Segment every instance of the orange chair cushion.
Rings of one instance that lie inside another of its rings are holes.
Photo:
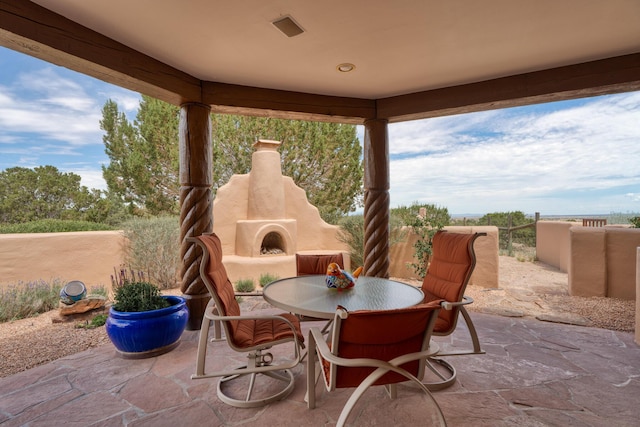
[[[461,301],[475,263],[475,255],[472,244],[477,236],[473,234],[467,234],[444,232],[438,232],[433,238],[432,254],[427,273],[423,281],[422,290],[425,295],[424,301],[428,302],[437,299],[441,299],[451,302],[457,302]],[[434,329],[434,334],[440,334],[454,330],[457,317],[457,309],[451,310],[441,310]]]
[[[404,354],[422,351],[425,332],[432,311],[440,307],[440,300],[427,304],[421,304],[405,309],[381,311],[360,311],[352,312],[341,324],[337,355],[344,358],[370,358],[387,361]],[[356,387],[372,372],[374,368],[364,367],[348,367],[336,366],[336,388]],[[408,381],[406,377],[391,371],[382,377],[374,384],[379,385]],[[416,376],[419,369],[419,361],[412,361],[400,366]],[[329,374],[329,363],[323,359],[323,370],[328,382]]]
[[[291,329],[284,321],[267,319],[243,319],[238,322],[237,328],[232,338],[233,344],[240,348],[246,348],[264,344],[283,339],[292,337]],[[300,343],[304,342],[304,337],[301,331],[299,320],[296,316],[290,313],[282,313],[277,316],[286,318],[293,324],[296,329],[296,335]]]
[[[296,254],[296,262],[297,274],[298,276],[311,275],[326,274],[327,268],[330,263],[337,263],[341,269],[344,269],[343,253],[337,253],[335,254],[314,254],[310,255]]]
[[[222,262],[222,252],[221,243],[216,234],[198,236],[200,240],[205,246],[209,255],[209,259],[206,268],[206,273],[210,283],[214,286],[213,292],[217,294],[220,304],[218,311],[221,316],[241,316],[241,311],[235,296],[235,292]],[[265,319],[244,319],[229,321],[230,333],[230,341],[239,348],[246,348],[293,336],[291,329],[284,321]],[[299,342],[304,342],[304,337],[301,331],[299,321],[296,316],[289,313],[284,313],[279,315],[286,318],[294,325]]]

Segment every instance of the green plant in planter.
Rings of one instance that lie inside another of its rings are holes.
[[[114,268],[114,275],[111,276],[112,286],[115,293],[113,309],[122,312],[140,312],[154,310],[168,307],[172,304],[165,298],[163,298],[159,287],[145,280],[145,273],[141,271],[128,270],[123,267],[118,271]]]
[[[113,309],[118,311],[125,312],[138,312],[155,310],[167,307],[171,305],[167,299],[163,298],[158,287],[148,282],[127,282],[117,288],[115,293]]]
[[[184,298],[177,296],[163,296],[157,286],[145,280],[143,274],[130,271],[131,275],[124,268],[111,279],[115,293],[114,304],[110,309],[105,326],[107,334],[121,356],[128,358],[139,358],[150,357],[165,353],[176,347],[179,343],[179,339],[187,324],[189,313]]]

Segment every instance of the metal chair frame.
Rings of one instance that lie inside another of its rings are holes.
[[[216,377],[220,377],[217,388],[218,399],[229,405],[242,408],[263,406],[274,401],[283,399],[292,392],[294,385],[294,377],[291,369],[298,365],[307,354],[303,350],[305,344],[297,339],[296,332],[300,330],[299,325],[280,315],[249,315],[231,316],[224,314],[223,304],[207,271],[208,265],[212,258],[207,248],[201,239],[209,236],[218,237],[213,234],[188,238],[187,241],[198,245],[202,249],[203,254],[200,266],[200,275],[211,297],[204,312],[199,338],[196,365],[196,373],[191,376],[192,380]],[[247,320],[284,322],[292,331],[283,338],[243,347],[236,346],[231,338],[232,333],[230,322]],[[234,350],[241,353],[247,353],[247,364],[238,367],[211,372],[206,372],[206,356],[209,342],[224,341]],[[261,374],[285,383],[279,391],[268,396],[252,399],[252,395],[256,381]],[[245,376],[249,376],[249,385],[245,398],[241,400],[230,396],[225,390],[225,386]],[[268,351],[271,347],[287,343],[293,343],[293,353],[291,358],[278,363],[274,363],[274,355]],[[209,341],[209,332],[212,321],[214,325],[215,337]],[[220,326],[224,334],[224,338],[220,338]],[[225,269],[221,264],[220,268]],[[232,286],[229,281],[228,286]]]
[[[454,366],[441,357],[478,354],[485,354],[481,347],[476,328],[465,306],[473,303],[473,299],[463,294],[470,279],[476,264],[476,257],[474,247],[475,240],[482,236],[486,236],[486,233],[473,233],[465,244],[469,262],[464,276],[458,285],[461,297],[458,301],[442,301],[441,306],[444,310],[453,311],[453,319],[447,330],[439,331],[436,326],[433,333],[434,336],[447,336],[453,333],[457,326],[460,313],[467,327],[472,345],[472,349],[467,349],[455,351],[444,351],[441,347],[438,352],[427,359],[426,368],[435,375],[436,379],[426,381],[425,385],[432,391],[440,390],[450,386],[457,380],[457,372]],[[426,296],[432,289],[425,288],[426,278],[430,273],[428,268],[422,288]],[[435,234],[446,233],[451,237],[457,234],[441,230]],[[436,294],[436,299],[444,296]],[[434,255],[438,248],[434,246]]]
[[[350,414],[359,400],[369,387],[373,386],[387,373],[394,372],[403,376],[405,381],[410,381],[418,387],[432,400],[433,406],[437,412],[435,416],[443,426],[447,424],[440,408],[428,389],[420,380],[424,372],[425,363],[426,359],[437,352],[438,348],[436,344],[431,342],[431,335],[439,309],[438,304],[422,304],[423,308],[431,311],[429,319],[426,326],[420,350],[398,356],[388,361],[368,357],[365,351],[360,357],[350,358],[341,357],[339,351],[340,338],[343,322],[348,322],[349,314],[343,307],[336,309],[330,347],[321,330],[315,326],[311,328],[308,335],[309,349],[309,357],[307,363],[307,389],[306,400],[310,409],[314,409],[316,405],[316,396],[315,392],[317,376],[322,376],[326,390],[330,392],[337,388],[337,366],[350,367],[367,367],[372,368],[371,373],[358,385],[350,396],[340,414],[337,423],[337,427],[344,426]],[[392,400],[397,397],[397,382],[383,384],[388,395]],[[414,375],[400,366],[412,361],[419,361],[418,375]],[[323,372],[323,366],[316,373],[316,362],[320,362],[319,356],[330,364],[328,378]],[[396,310],[385,310],[378,313],[382,316]]]

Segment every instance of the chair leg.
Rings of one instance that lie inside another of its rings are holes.
[[[315,409],[315,399],[316,377],[315,368],[317,357],[315,348],[316,344],[314,339],[312,335],[310,334],[309,348],[307,352],[307,388],[305,398],[309,409]]]
[[[434,381],[428,381],[422,383],[431,391],[438,391],[449,387],[456,381],[457,373],[455,367],[446,361],[442,359],[434,357],[429,357],[426,361],[425,366],[438,378]],[[440,370],[435,366],[441,366]]]
[[[387,368],[377,368],[365,378],[351,395],[347,401],[339,417],[336,427],[343,427],[347,421],[348,417],[358,401],[366,391],[370,387],[379,379],[390,370],[400,373],[417,386],[429,397],[435,413],[432,421],[437,420],[439,425],[446,426],[446,422],[443,414],[439,406],[429,391],[427,387],[414,376],[400,368],[395,366],[389,369]],[[395,388],[396,384],[391,384]],[[435,425],[430,423],[429,425]]]
[[[208,342],[208,335],[211,321],[205,316],[202,323],[200,332],[199,336],[199,340],[197,353],[196,370],[196,374],[192,376],[192,380],[193,379],[204,376],[205,372],[206,354]]]
[[[387,393],[387,394],[392,400],[397,398],[397,385],[395,384],[385,384],[384,387]]]
[[[456,381],[457,372],[453,365],[440,357],[446,356],[471,355],[474,354],[484,354],[485,352],[481,347],[477,332],[469,314],[465,307],[461,305],[460,311],[465,321],[473,346],[473,350],[466,349],[459,351],[454,351],[444,352],[438,351],[433,357],[429,357],[426,362],[426,366],[438,379],[434,381],[428,381],[424,382],[428,389],[432,391],[441,390],[450,386]]]
[[[291,369],[275,369],[271,371],[254,372],[255,369],[270,365],[270,358],[265,358],[261,350],[257,350],[248,355],[248,364],[235,369],[233,374],[221,377],[218,383],[217,392],[218,398],[223,402],[235,407],[246,408],[263,406],[275,401],[282,400],[292,392],[294,387],[294,377]],[[285,383],[284,388],[277,392],[268,396],[252,399],[252,395],[254,387],[259,374]],[[249,382],[246,395],[244,400],[237,399],[228,395],[223,388],[226,384],[243,377],[249,375]]]
[[[269,396],[259,398],[252,400],[251,396],[253,389],[253,384],[255,380],[260,373],[242,373],[226,376],[221,378],[218,383],[217,392],[218,398],[223,402],[231,406],[242,408],[260,407],[276,401],[282,400],[290,394],[294,388],[294,376],[290,369],[286,369],[281,371],[288,375],[281,377],[270,377],[278,379],[282,379],[286,383],[285,387],[278,392]],[[236,399],[228,395],[224,390],[224,384],[246,375],[250,375],[254,378],[249,379],[251,384],[247,392],[245,400]],[[238,370],[246,369],[246,367],[240,367]]]
[[[469,314],[463,305],[460,311],[464,318],[472,341],[474,354],[484,354],[485,352],[481,348],[477,332]]]

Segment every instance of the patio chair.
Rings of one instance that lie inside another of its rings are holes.
[[[221,242],[215,233],[186,239],[196,244],[204,251],[200,265],[200,275],[212,298],[205,309],[199,340],[196,365],[196,373],[190,377],[196,379],[220,377],[217,389],[217,394],[220,400],[230,405],[238,407],[258,407],[284,398],[293,391],[294,379],[291,369],[303,359],[304,340],[299,321],[294,315],[287,313],[276,315],[241,315],[240,308],[235,298],[234,289],[223,266]],[[247,353],[247,364],[236,368],[224,368],[219,371],[207,372],[205,368],[210,326],[212,321],[221,322],[226,340],[230,348],[238,352]],[[263,375],[285,383],[283,387],[278,387],[272,395],[252,398],[255,382],[264,380]],[[274,363],[275,356],[268,351],[271,347],[286,343],[293,343],[293,350],[290,358],[278,357],[278,363]],[[243,399],[232,397],[225,390],[225,386],[239,383],[249,377],[246,393]]]
[[[425,295],[424,303],[436,300],[443,300],[440,312],[433,331],[433,336],[447,336],[453,333],[457,326],[459,313],[464,319],[474,348],[458,351],[439,351],[436,355],[429,357],[427,366],[435,377],[434,381],[427,379],[425,383],[430,390],[438,390],[448,387],[456,381],[456,370],[451,364],[440,358],[446,356],[477,354],[483,354],[475,327],[465,305],[473,303],[473,299],[464,295],[465,290],[476,264],[476,257],[474,249],[474,241],[487,233],[455,233],[439,230],[432,239],[432,253],[427,272],[423,281],[422,290]]]
[[[307,364],[307,401],[309,409],[314,409],[316,402],[316,361],[320,366],[319,373],[328,392],[341,388],[356,388],[350,396],[341,412],[337,423],[338,427],[343,426],[358,401],[370,386],[384,385],[389,397],[393,399],[397,397],[396,383],[411,381],[421,388],[431,401],[434,411],[431,422],[426,419],[424,425],[445,424],[443,414],[427,388],[418,379],[422,377],[426,358],[434,352],[430,347],[430,339],[440,306],[440,300],[403,309],[374,311],[366,310],[350,312],[339,306],[334,317],[334,326],[330,343],[326,342],[321,331],[316,327],[311,328],[309,334],[309,356]]]
[[[326,275],[329,264],[336,263],[344,270],[344,262],[342,253],[326,254],[300,254],[296,253],[296,276],[317,275]],[[316,321],[323,320],[314,317],[298,315],[299,321]],[[323,329],[325,333],[328,331],[332,321],[328,321]]]
[[[336,253],[334,254],[296,254],[296,271],[298,276],[311,275],[322,275],[326,274],[329,264],[336,262],[344,270],[344,262],[342,253]]]

